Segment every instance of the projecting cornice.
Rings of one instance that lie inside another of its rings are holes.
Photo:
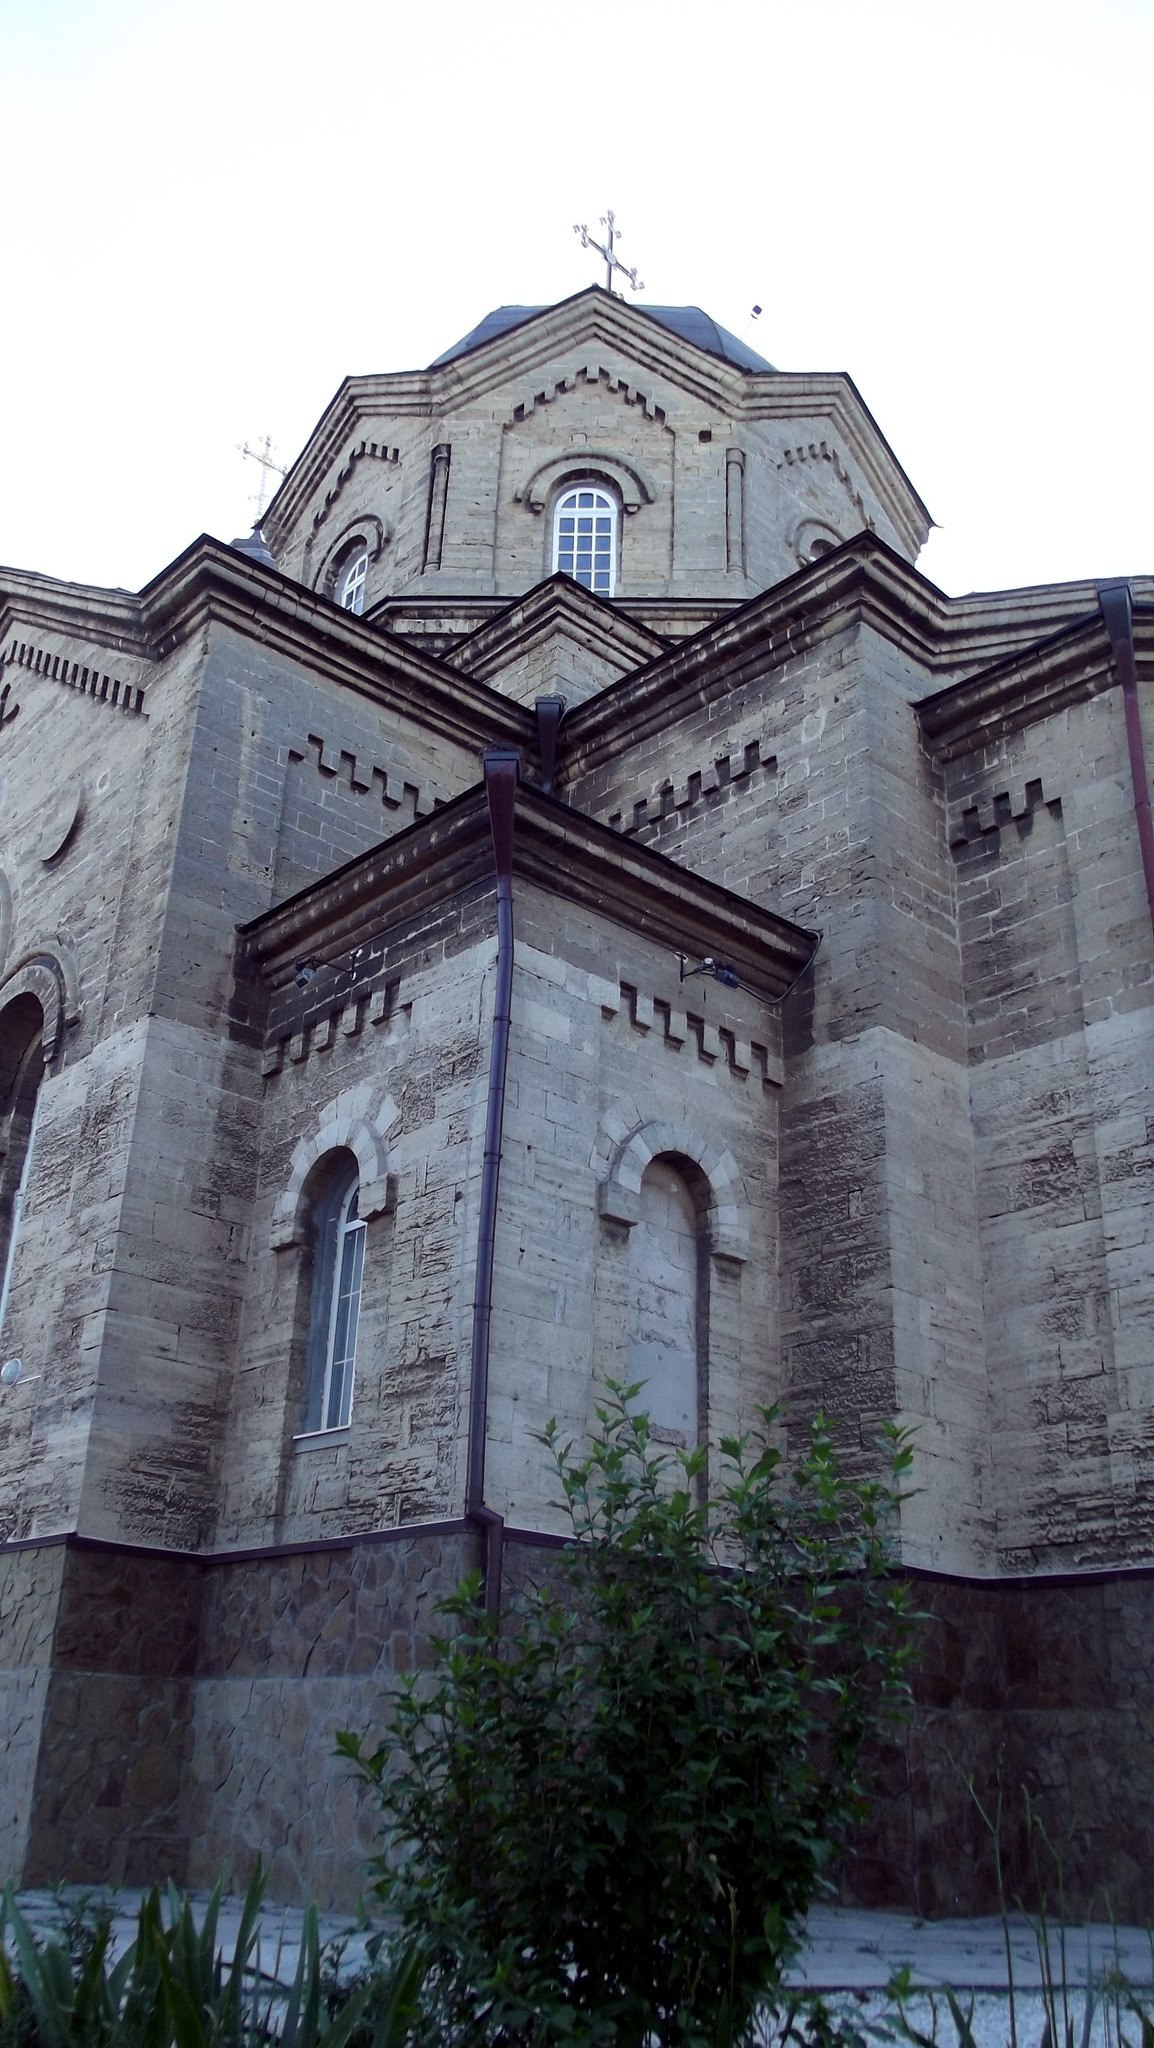
[[[1006,734],[1048,718],[1073,703],[1091,698],[1115,686],[1118,680],[1102,615],[1096,610],[1020,654],[987,667],[962,682],[919,701],[915,710],[929,749],[938,760],[948,760],[974,752]],[[1134,607],[1135,647],[1139,663],[1148,675],[1154,668],[1154,605]]]
[[[563,728],[562,784],[567,784],[638,741],[667,729],[681,716],[756,679],[760,683],[822,641],[865,624],[911,657],[931,678],[944,672],[956,676],[980,663],[984,675],[1016,677],[1026,661],[1035,662],[1040,642],[1063,642],[1096,605],[1096,585],[1082,584],[950,599],[875,535],[862,534],[609,688],[571,713]],[[1135,598],[1154,597],[1154,580],[1134,584]],[[941,699],[974,687],[961,681]]]
[[[380,704],[433,725],[439,733],[478,750],[498,740],[517,745],[532,745],[535,729],[529,713],[399,637],[391,636],[304,586],[210,538],[202,537],[140,593],[141,619],[155,659],[160,659],[208,623],[221,624],[281,655],[307,665]]]
[[[773,1002],[783,996],[812,955],[817,935],[696,875],[523,785],[517,791],[513,878],[522,878],[677,952],[724,957],[750,986]],[[487,801],[483,786],[467,792],[424,820],[241,928],[244,959],[272,989],[287,989],[302,957],[317,965],[317,1001],[331,1000],[329,964],[363,946],[365,974],[382,970],[390,931],[410,931],[447,902],[493,877],[493,853]]]
[[[617,667],[622,673],[642,666],[666,650],[666,641],[568,577],[554,576],[501,611],[453,648],[453,666],[486,681],[499,675],[503,664],[544,638],[564,631],[596,656]]]
[[[26,571],[0,567],[0,648],[23,629],[36,629],[41,633],[59,633],[110,652],[146,657],[149,652],[141,614],[141,599],[133,593],[76,583]]]

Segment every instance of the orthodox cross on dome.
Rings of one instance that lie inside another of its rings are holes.
[[[605,289],[613,294],[613,272],[618,271],[629,283],[632,290],[637,291],[645,289],[644,284],[639,280],[636,268],[627,268],[614,254],[617,235],[614,212],[610,209],[600,220],[607,233],[604,244],[597,241],[590,235],[586,224],[574,224],[574,232],[580,236],[583,247],[592,248],[604,259],[606,266]]]
[[[281,480],[287,473],[287,469],[272,458],[271,436],[265,435],[262,449],[254,450],[245,442],[238,451],[245,457],[256,461],[262,470],[259,490],[256,496],[258,522],[263,512],[269,487],[268,478],[271,473]]]

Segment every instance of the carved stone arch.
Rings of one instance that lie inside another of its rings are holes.
[[[533,513],[541,514],[562,483],[604,478],[617,490],[624,512],[634,514],[643,503],[653,503],[656,496],[656,486],[647,471],[634,461],[600,449],[581,448],[548,458],[537,465],[514,493],[515,502],[526,504]]]
[[[844,537],[829,521],[815,517],[805,517],[794,527],[787,539],[787,545],[801,567],[808,566],[823,554],[841,545]]]
[[[5,961],[13,930],[13,905],[11,888],[4,871],[0,868],[0,975],[3,974]]]
[[[599,1188],[599,1211],[604,1217],[632,1227],[640,1218],[641,1182],[647,1167],[656,1158],[684,1159],[697,1167],[709,1189],[707,1220],[710,1250],[715,1255],[738,1261],[749,1260],[748,1202],[740,1170],[728,1149],[699,1135],[690,1125],[656,1120],[644,1124],[610,1148],[595,1148],[593,1167],[599,1167],[598,1151],[608,1150],[608,1171]]]
[[[356,1156],[360,1176],[359,1213],[365,1220],[393,1209],[396,1190],[387,1169],[387,1137],[399,1118],[393,1098],[387,1096],[373,1116],[368,1116],[373,1092],[367,1083],[343,1092],[320,1110],[315,1130],[298,1141],[292,1153],[288,1179],[275,1205],[270,1236],[274,1250],[304,1243],[307,1211],[306,1184],[318,1162],[329,1153],[346,1149]]]
[[[348,523],[332,541],[323,556],[314,586],[324,594],[331,596],[342,559],[358,541],[363,542],[368,552],[370,566],[374,565],[394,536],[392,525],[374,514],[363,514]]]
[[[43,1053],[45,1067],[51,1065],[62,1048],[65,1029],[79,1022],[79,992],[77,971],[71,952],[57,937],[52,944],[34,947],[18,955],[8,966],[0,983],[0,1011],[19,995],[29,994],[37,1000],[44,1016]]]

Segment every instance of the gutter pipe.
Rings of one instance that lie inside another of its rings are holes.
[[[1122,689],[1135,813],[1150,920],[1154,929],[1154,822],[1151,815],[1149,776],[1146,763],[1138,696],[1132,598],[1129,582],[1120,581],[1099,588],[1099,606],[1110,641],[1116,672]]]
[[[483,1542],[481,1574],[485,1611],[496,1613],[500,1608],[504,1529],[503,1517],[485,1504],[485,1482],[489,1358],[497,1207],[511,1013],[514,943],[512,892],[512,859],[516,794],[520,761],[519,749],[493,746],[484,754],[484,776],[494,853],[497,888],[497,966],[478,1233],[472,1332],[466,1496],[466,1521],[479,1532]]]

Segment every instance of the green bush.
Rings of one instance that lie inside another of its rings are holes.
[[[555,1582],[512,1601],[498,1621],[485,1614],[475,1580],[446,1602],[435,1672],[399,1692],[385,1739],[372,1751],[350,1734],[340,1746],[376,1789],[386,1826],[376,1885],[405,1933],[427,1939],[432,1958],[420,2042],[535,2048],[571,2040],[646,2048],[731,2048],[752,2039],[756,2014],[796,1949],[800,1923],[866,1794],[859,1763],[864,1742],[906,1707],[914,1622],[905,1584],[889,1575],[888,1534],[912,1453],[902,1431],[886,1431],[886,1478],[856,1484],[843,1475],[821,1416],[797,1460],[782,1460],[776,1411],[766,1411],[756,1436],[723,1444],[728,1476],[716,1502],[704,1498],[704,1453],[661,1453],[635,1404],[639,1388],[611,1385],[586,1455],[547,1432],[576,1541],[559,1553]]]

